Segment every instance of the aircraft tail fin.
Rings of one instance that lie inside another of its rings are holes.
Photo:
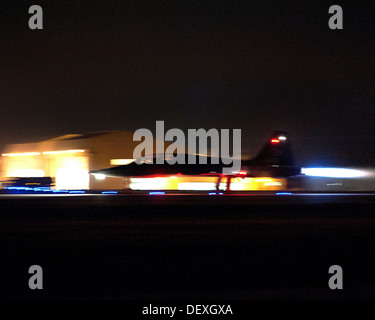
[[[260,151],[255,158],[252,159],[253,162],[261,164],[271,165],[294,166],[294,159],[289,140],[287,131],[274,131],[268,140]]]

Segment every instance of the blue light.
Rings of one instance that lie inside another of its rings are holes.
[[[118,192],[116,191],[103,191],[102,194],[118,194]]]
[[[288,192],[277,192],[276,195],[292,195],[292,193]]]
[[[73,191],[69,191],[70,194],[84,194],[85,192],[86,191],[79,190],[75,190]]]
[[[165,192],[149,192],[149,195],[165,195]]]
[[[211,193],[207,193],[210,195],[216,195],[216,192],[209,192]]]
[[[13,190],[18,190],[29,191],[33,190],[33,188],[27,187],[4,187],[4,189]]]
[[[32,189],[35,191],[45,191],[43,192],[47,191],[51,191],[52,190],[48,187],[36,187]]]
[[[51,190],[55,193],[68,193],[68,191],[67,190],[63,190],[53,189],[55,190]]]

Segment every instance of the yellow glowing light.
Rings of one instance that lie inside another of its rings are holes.
[[[84,150],[62,150],[60,151],[46,151],[42,153],[45,154],[57,154],[72,153],[81,153],[86,151]]]
[[[246,190],[246,189],[243,183],[237,182],[233,182],[235,183],[231,183],[230,186],[230,190],[237,191],[242,190]]]
[[[81,150],[77,149],[79,150],[66,150],[58,151],[61,153],[81,153],[85,152],[85,150]]]
[[[244,190],[242,191],[251,190],[278,190],[282,189],[283,185],[285,184],[285,180],[281,179],[265,178],[233,178],[231,181],[230,189],[232,190],[239,191]]]
[[[215,183],[205,182],[186,182],[184,183],[179,183],[178,186],[178,190],[198,190],[196,191],[203,190],[201,191],[210,190],[216,190],[216,185]]]
[[[263,185],[268,186],[282,186],[282,183],[280,182],[267,182]]]
[[[79,168],[59,168],[56,173],[56,189],[89,189],[89,175],[88,170],[83,169]]]
[[[159,177],[155,178],[131,178],[130,181],[129,187],[134,190],[176,190],[187,191],[191,190],[202,191],[207,191],[216,190],[218,179],[217,177],[189,176],[182,176]],[[246,177],[244,178],[236,177],[231,179],[230,189],[233,190],[243,191],[250,190],[280,190],[285,185],[286,181],[282,179],[264,178],[254,178]],[[223,178],[220,182],[219,186],[219,190],[226,190],[227,186],[227,178]]]
[[[19,156],[30,156],[41,155],[41,153],[39,152],[25,152],[23,153],[5,153],[1,155],[4,156],[8,156],[12,157]],[[82,153],[86,151],[84,150],[83,150],[77,149],[79,150],[71,150],[53,151],[49,151],[41,152],[44,154],[51,154],[70,153]]]
[[[89,185],[90,177],[88,171],[88,157],[82,157],[66,156],[64,157],[58,157],[61,158],[58,162],[56,173],[56,189],[88,189]]]
[[[160,177],[156,178],[132,178],[129,187],[134,190],[163,190],[172,189],[172,188],[169,183],[169,178],[165,177]]]
[[[42,153],[46,155],[51,154],[58,154],[75,153],[81,153],[85,152],[85,150],[81,150],[80,149],[76,150],[69,150],[53,151],[46,151]]]
[[[66,153],[70,153],[85,152],[85,150],[63,150],[59,151],[44,151],[43,154],[55,154]]]
[[[135,161],[135,159],[111,159],[110,162],[111,165],[126,165],[131,163]]]
[[[272,182],[272,179],[268,178],[256,178],[255,177],[254,182]]]
[[[45,176],[45,172],[43,170],[35,169],[16,169],[10,172],[9,177],[43,177]]]
[[[107,177],[103,174],[94,174],[95,178],[98,180],[103,180]]]
[[[135,183],[151,182],[156,183],[160,183],[164,182],[169,178],[167,177],[158,177],[154,178],[131,178],[131,181]]]
[[[4,156],[8,156],[12,157],[17,156],[29,156],[40,155],[40,153],[38,152],[25,152],[23,153],[6,153],[1,155]]]

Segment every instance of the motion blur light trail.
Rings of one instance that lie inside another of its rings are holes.
[[[338,178],[355,178],[368,177],[374,175],[374,173],[370,171],[366,170],[353,169],[343,168],[302,168],[301,173],[306,175],[307,176],[323,177]]]

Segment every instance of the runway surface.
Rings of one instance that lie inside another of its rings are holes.
[[[266,194],[210,195],[206,194],[188,195],[177,194],[169,195],[127,194],[123,195],[79,194],[53,196],[49,195],[0,195],[0,299],[123,299],[128,300],[151,299],[194,299],[198,300],[217,299],[236,300],[259,299],[375,299],[375,194]],[[328,285],[330,265],[340,265],[344,272],[344,290],[330,290]],[[44,290],[30,290],[28,285],[30,265],[40,265],[43,269]]]

